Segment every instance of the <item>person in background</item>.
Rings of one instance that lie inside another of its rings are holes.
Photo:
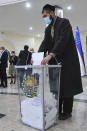
[[[16,80],[16,72],[15,65],[17,64],[18,58],[15,54],[15,51],[12,51],[10,56],[9,59],[10,66],[9,67],[9,73],[11,76],[11,80],[10,84],[14,84],[13,83],[15,84]]]
[[[6,69],[8,65],[8,54],[6,50],[5,51],[5,47],[2,47],[0,48],[1,50],[0,62],[0,66],[1,76],[1,85],[0,86],[5,88],[6,86],[7,88],[7,76]]]
[[[42,64],[49,64],[54,65],[61,62],[62,66],[61,72],[60,87],[60,92],[59,109],[59,119],[61,120],[65,120],[72,116],[73,100],[74,95],[76,95],[83,92],[81,79],[80,66],[77,52],[75,43],[73,34],[71,25],[68,19],[62,18],[57,17],[59,16],[55,16],[55,6],[53,6],[48,4],[44,6],[42,10],[42,16],[45,21],[46,24],[48,25],[45,31],[45,36],[43,41],[38,51],[46,53],[48,50],[48,56],[47,56],[42,60]],[[58,90],[55,90],[55,85],[54,83],[54,87],[52,90],[53,94],[54,92],[57,99]],[[51,73],[50,76],[51,78]],[[56,79],[56,76],[55,77]]]
[[[29,47],[30,46],[26,45],[24,46],[24,50],[21,50],[19,54],[20,64],[21,65],[27,65],[31,64],[31,52],[28,51]]]
[[[28,52],[29,47],[30,46],[26,45],[24,46],[24,50],[21,50],[19,54],[19,58],[18,63],[17,65],[22,66],[31,65],[32,61],[31,63],[32,55],[32,54],[29,50]],[[25,74],[25,69],[24,68],[20,68],[18,72],[19,73],[20,81],[20,87],[21,85],[21,84],[23,80],[24,72]],[[30,70],[29,72],[31,72]]]

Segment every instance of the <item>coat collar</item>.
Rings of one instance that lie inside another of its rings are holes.
[[[54,25],[54,29],[56,27],[56,23],[57,25],[60,19],[57,15],[56,20]]]
[[[57,16],[56,19],[54,26],[55,29],[56,24],[59,22],[60,18],[60,17]],[[52,27],[52,24],[51,24],[47,27],[50,28]]]

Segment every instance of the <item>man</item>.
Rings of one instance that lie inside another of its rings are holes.
[[[21,50],[19,54],[20,64],[21,65],[27,65],[31,64],[31,52],[28,51],[29,47],[30,46],[26,45],[24,46],[24,50]]]
[[[26,45],[24,46],[24,50],[21,50],[19,54],[19,61],[18,65],[24,66],[22,65],[26,66],[24,65],[30,65],[31,63],[32,53],[28,51],[29,47],[30,46]],[[25,71],[25,69],[23,68],[18,71],[20,78],[20,87],[23,80],[23,78]],[[29,73],[31,73],[31,70],[29,70]],[[28,72],[28,71],[27,70],[27,72]]]
[[[5,51],[5,47],[1,47],[2,52],[1,52],[0,65],[1,70],[0,68],[1,72],[1,85],[0,86],[5,87],[3,88],[7,87],[7,78],[6,69],[8,65],[8,54],[6,50]]]
[[[56,62],[60,62],[62,63],[61,76],[60,92],[59,109],[59,118],[60,120],[64,120],[70,117],[71,117],[72,113],[73,103],[73,96],[78,94],[82,92],[82,85],[81,78],[79,61],[77,52],[73,35],[72,28],[70,24],[69,20],[55,16],[55,7],[51,5],[48,4],[44,6],[42,11],[42,15],[45,21],[48,25],[45,31],[45,36],[43,41],[39,49],[39,52],[44,52],[45,54],[48,50],[48,56],[47,56],[42,60],[42,64],[48,64],[46,63],[53,65],[58,63]],[[54,93],[57,94],[57,91]],[[55,91],[55,87],[54,85],[54,89]]]

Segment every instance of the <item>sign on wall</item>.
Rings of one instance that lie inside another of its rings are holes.
[[[25,1],[27,0],[0,0],[0,6],[3,6],[4,5],[16,3]]]

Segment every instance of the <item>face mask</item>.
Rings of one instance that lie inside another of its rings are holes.
[[[46,24],[49,24],[53,21],[49,18],[51,17],[45,17],[44,20]]]

